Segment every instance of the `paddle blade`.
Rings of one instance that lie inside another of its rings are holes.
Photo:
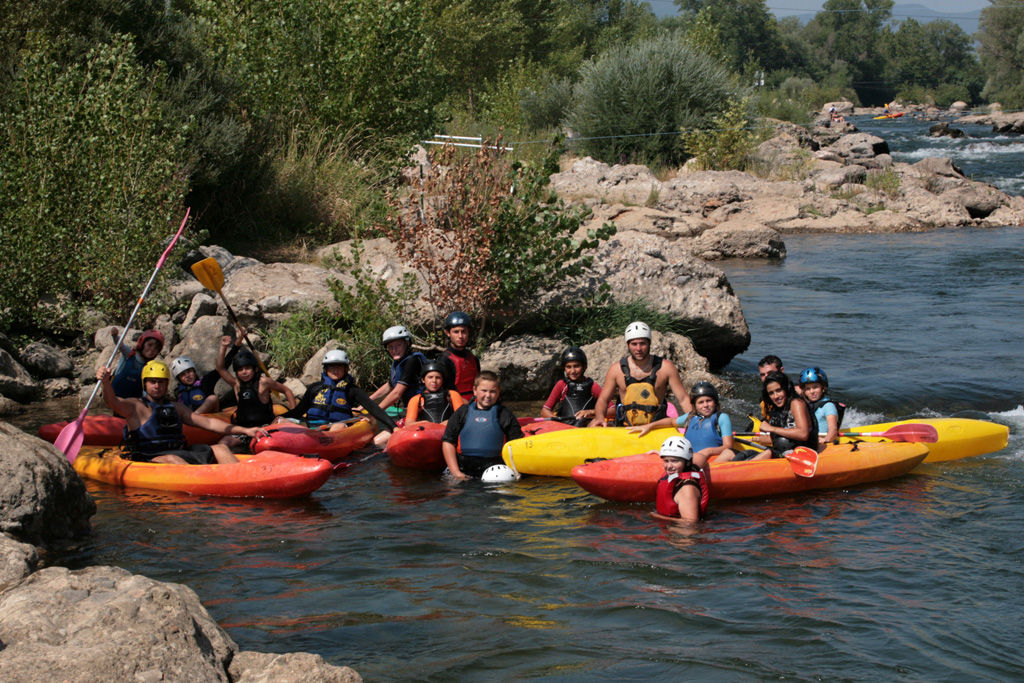
[[[84,420],[86,412],[84,410],[79,418],[65,427],[60,433],[54,442],[54,446],[59,450],[64,453],[70,463],[74,462],[84,442]]]
[[[793,471],[797,476],[809,478],[815,476],[819,454],[813,449],[806,447],[798,447],[792,451],[784,454],[791,466]]]
[[[889,439],[895,441],[918,442],[923,443],[934,443],[938,442],[938,433],[935,427],[932,425],[921,423],[908,424],[898,425],[885,431],[881,436]]]
[[[191,265],[192,271],[201,284],[208,289],[218,292],[220,292],[224,284],[224,274],[218,262],[213,257],[209,257]]]

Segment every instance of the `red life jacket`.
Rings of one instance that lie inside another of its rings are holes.
[[[455,378],[446,378],[446,386],[453,388],[467,401],[472,401],[474,397],[473,391],[475,379],[480,370],[479,363],[473,353],[467,350],[460,354],[451,348],[447,348],[441,355],[441,359],[450,361],[455,368]]]
[[[699,517],[703,518],[707,509],[710,496],[706,478],[701,470],[694,470],[679,473],[671,478],[667,475],[661,478],[658,483],[656,503],[656,509],[658,513],[665,516],[678,518],[681,511],[673,498],[686,481],[692,480],[696,482],[700,492]]]

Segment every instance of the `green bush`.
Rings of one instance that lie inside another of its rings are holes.
[[[687,158],[681,132],[713,127],[713,118],[727,107],[730,100],[738,94],[729,74],[719,61],[691,46],[675,35],[667,35],[634,44],[614,48],[582,67],[567,123],[583,139],[578,142],[581,152],[611,163],[634,159],[678,164]]]
[[[524,121],[529,130],[540,130],[559,126],[565,118],[572,104],[573,82],[568,78],[562,78],[539,85],[536,90],[529,88],[523,90],[521,104]]]
[[[336,316],[324,307],[305,307],[284,318],[280,323],[269,328],[267,335],[267,349],[275,365],[281,367],[287,375],[295,377],[300,375],[305,364],[326,342],[339,335],[335,323]]]
[[[675,317],[658,310],[653,303],[644,299],[635,299],[629,302],[609,303],[604,296],[599,295],[595,300],[573,310],[547,311],[538,326],[540,332],[560,338],[568,345],[583,345],[618,336],[632,321],[643,320],[653,329],[687,335],[694,330]]]
[[[689,133],[685,138],[686,151],[695,157],[702,170],[746,170],[747,158],[761,140],[760,127],[755,125],[755,121],[749,110],[749,100],[744,99],[734,102],[721,114],[713,119],[714,129]]]

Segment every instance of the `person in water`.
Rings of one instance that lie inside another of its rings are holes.
[[[308,427],[325,427],[330,431],[343,430],[354,417],[353,410],[357,407],[362,407],[385,429],[378,436],[384,435],[384,444],[397,427],[390,416],[374,402],[356,383],[355,379],[350,373],[350,362],[348,354],[342,349],[327,350],[322,360],[322,373],[321,380],[310,385],[297,405],[277,418],[276,422],[305,422]]]
[[[587,356],[580,347],[570,347],[562,352],[560,360],[564,375],[555,385],[541,410],[541,417],[554,419],[579,427],[587,425],[595,416],[594,406],[601,393],[601,386],[591,378],[584,376],[588,366]]]
[[[762,391],[762,401],[768,408],[767,420],[761,423],[760,430],[765,435],[757,438],[764,443],[766,438],[770,438],[770,447],[760,452],[742,452],[736,455],[735,460],[758,460],[780,457],[786,452],[801,446],[806,446],[817,450],[818,444],[817,428],[813,418],[813,413],[804,399],[796,393],[795,387],[787,375],[781,372],[770,372],[765,379]],[[728,461],[727,457],[719,457],[718,462]]]
[[[619,399],[616,409],[616,425],[640,426],[667,416],[667,393],[669,388],[681,404],[683,413],[691,412],[692,406],[677,369],[671,361],[651,354],[652,335],[649,326],[642,322],[634,322],[627,327],[624,335],[629,354],[610,367],[595,406],[595,418],[590,422],[591,427],[604,426],[605,412],[611,400],[617,395]]]
[[[170,372],[177,382],[176,393],[178,401],[191,409],[194,413],[205,414],[219,411],[221,406],[220,400],[214,390],[220,378],[219,372],[215,369],[207,373],[200,379],[195,363],[188,357],[182,356],[175,359],[170,366]],[[225,360],[226,364],[232,362],[239,347],[232,346]]]
[[[392,361],[389,379],[370,395],[371,399],[378,402],[381,408],[406,406],[413,396],[421,393],[423,386],[421,381],[422,365],[428,360],[421,352],[412,352],[412,335],[403,325],[389,327],[382,336],[382,345]]]
[[[467,479],[481,476],[490,466],[503,464],[501,454],[504,443],[524,436],[516,417],[508,408],[499,403],[501,389],[498,375],[490,371],[481,371],[476,377],[474,389],[474,400],[458,409],[449,421],[442,438],[442,452],[451,475],[457,479]]]
[[[834,440],[837,436],[840,428],[845,406],[826,395],[829,389],[827,374],[819,367],[809,367],[802,372],[799,379],[799,385],[802,390],[802,394],[813,414],[813,420],[819,437],[820,449]]]
[[[731,460],[736,456],[733,447],[733,429],[730,416],[720,411],[720,398],[717,390],[710,382],[702,381],[697,383],[691,388],[689,395],[693,408],[692,412],[675,418],[667,417],[644,426],[631,428],[629,432],[637,432],[640,438],[654,429],[674,426],[684,428],[686,437],[696,453],[704,462],[721,455],[721,460]]]
[[[424,389],[423,393],[413,397],[407,408],[406,415],[406,425],[418,421],[426,421],[437,424],[445,424],[459,408],[466,403],[461,394],[457,391],[446,387],[446,377],[444,366],[437,360],[427,362],[423,367],[423,377]]]
[[[238,462],[227,446],[218,444],[214,446],[201,445],[187,446],[181,425],[185,424],[223,435],[239,435],[254,438],[264,433],[258,428],[245,428],[203,415],[195,414],[184,404],[170,401],[167,396],[171,372],[163,362],[149,361],[141,373],[144,390],[142,398],[121,398],[113,390],[111,371],[107,368],[100,368],[95,375],[102,386],[104,401],[113,412],[126,420],[126,434],[123,446],[133,460],[173,464],[224,464]]]
[[[470,316],[462,311],[454,311],[446,317],[444,324],[444,332],[449,344],[437,360],[441,363],[445,378],[445,388],[459,392],[465,402],[473,399],[475,379],[480,370],[479,361],[469,348],[474,328]]]
[[[245,334],[242,329],[236,337],[223,336],[216,367],[220,377],[234,389],[238,407],[232,417],[232,423],[245,427],[253,427],[269,425],[275,420],[271,392],[283,393],[290,409],[295,408],[296,401],[291,389],[261,373],[258,358],[248,349],[243,348],[237,351],[232,363],[233,375],[226,369],[225,360],[230,346],[240,346]],[[244,450],[249,444],[249,440],[226,437],[221,443],[230,445],[232,449]]]
[[[672,436],[664,441],[659,452],[666,474],[657,482],[656,509],[658,514],[691,522],[699,521],[705,516],[710,498],[709,483],[704,469],[708,460],[699,453],[695,453],[691,444],[687,438],[680,436]]]
[[[120,398],[140,398],[143,393],[141,374],[144,367],[148,362],[155,360],[162,350],[164,345],[163,335],[158,330],[146,330],[138,339],[133,349],[122,343],[115,352],[120,352],[122,357],[112,377],[113,390]],[[110,327],[110,334],[116,339],[120,333],[118,327]]]

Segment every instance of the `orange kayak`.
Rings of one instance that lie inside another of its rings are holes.
[[[928,453],[927,445],[914,443],[861,443],[830,445],[820,454],[815,475],[811,477],[797,477],[787,459],[714,463],[709,465],[712,500],[773,496],[819,489],[841,488],[885,480],[907,473],[923,461]],[[665,473],[656,451],[575,466],[571,476],[582,488],[599,497],[618,502],[655,502],[657,482]]]
[[[231,497],[250,497],[283,498],[307,495],[321,487],[331,476],[334,467],[328,461],[317,458],[306,458],[284,453],[268,452],[256,456],[238,455],[239,463],[207,465],[185,465],[137,462],[121,458],[119,449],[92,447],[83,447],[73,464],[74,468],[82,477],[120,486],[184,492],[192,494]]]
[[[258,454],[270,451],[275,451],[299,455],[314,454],[333,463],[344,459],[373,440],[374,432],[373,428],[367,420],[358,420],[342,430],[332,431],[311,429],[297,424],[284,423],[272,425],[266,428],[269,435],[254,440],[252,446],[253,452]]]

